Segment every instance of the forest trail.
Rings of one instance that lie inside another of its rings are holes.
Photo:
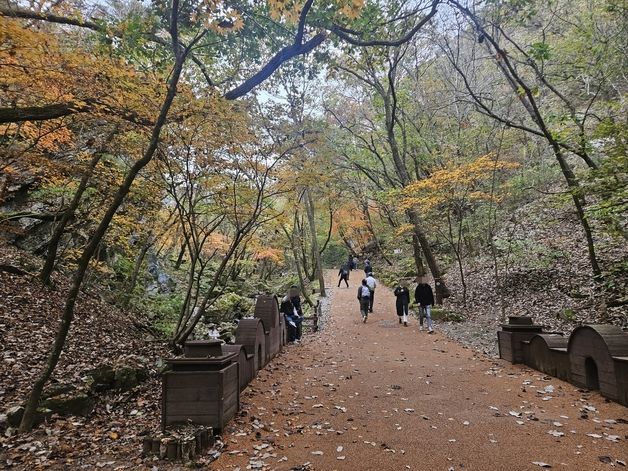
[[[211,469],[342,470],[536,470],[545,462],[554,469],[577,470],[604,470],[617,460],[628,461],[626,407],[605,401],[599,394],[579,392],[574,386],[530,369],[477,354],[448,339],[438,331],[433,335],[418,331],[418,321],[413,317],[408,328],[398,324],[392,291],[382,285],[377,289],[374,310],[366,324],[361,324],[356,296],[362,272],[351,273],[350,288],[336,288],[335,272],[327,271],[327,281],[333,288],[331,315],[324,330],[317,335],[305,336],[302,345],[289,346],[265,368],[249,386],[242,397],[243,413],[227,427],[223,435],[226,448]]]

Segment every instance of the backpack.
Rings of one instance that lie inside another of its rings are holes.
[[[369,286],[361,286],[361,297],[369,297],[370,299],[370,291],[368,287]]]

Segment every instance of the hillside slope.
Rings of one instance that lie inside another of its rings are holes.
[[[67,280],[56,279],[57,288],[53,290],[44,286],[30,274],[19,275],[0,270],[0,429],[0,463],[22,469],[34,469],[38,465],[60,469],[97,459],[111,453],[139,456],[140,441],[137,437],[146,431],[159,429],[160,383],[158,372],[162,358],[167,355],[166,345],[152,336],[142,315],[122,311],[107,303],[95,289],[82,294],[77,304],[76,316],[59,364],[46,390],[53,393],[69,391],[68,396],[80,398],[89,397],[87,409],[95,407],[86,417],[45,414],[47,421],[29,434],[14,436],[3,413],[22,404],[36,376],[44,363],[56,331],[67,287]],[[104,366],[125,373],[114,387],[91,388],[90,370]],[[0,251],[0,265],[29,265],[19,260],[29,256],[12,248],[2,247]],[[142,377],[135,378],[135,372],[141,372]]]
[[[444,307],[464,317],[466,322],[443,325],[451,336],[488,353],[497,354],[495,333],[503,319],[509,316],[532,316],[535,322],[543,325],[550,331],[568,333],[580,324],[609,322],[628,329],[628,248],[622,241],[597,234],[596,245],[599,261],[606,274],[604,282],[597,286],[592,277],[586,247],[581,240],[581,229],[570,208],[552,198],[543,197],[523,205],[513,212],[507,224],[501,227],[495,238],[499,287],[495,280],[495,264],[491,251],[487,250],[465,262],[465,279],[467,286],[467,302],[463,304],[461,276],[456,266],[450,268],[447,279],[454,296],[446,300]]]

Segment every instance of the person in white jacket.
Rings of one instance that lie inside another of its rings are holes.
[[[373,311],[374,296],[374,292],[377,286],[377,282],[373,275],[372,271],[371,273],[369,273],[366,279],[366,282],[370,292],[369,307],[369,312],[372,313]]]

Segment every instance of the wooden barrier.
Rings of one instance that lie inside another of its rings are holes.
[[[278,302],[276,296],[266,296],[260,295],[257,299],[254,314],[254,318],[260,319],[263,323],[265,330],[265,364],[277,354],[281,349],[281,326]]]
[[[524,363],[532,368],[566,381],[570,381],[570,365],[567,350],[568,339],[562,335],[548,334],[537,334],[529,341],[523,341]]]
[[[173,370],[162,374],[162,430],[169,426],[191,423],[208,426],[219,432],[223,429],[226,423],[235,415],[239,408],[239,366],[234,352],[219,357],[209,358],[191,358],[173,359],[167,360]]]
[[[523,347],[522,342],[531,340],[534,335],[542,332],[542,327],[533,324],[531,317],[517,316],[510,316],[508,324],[502,324],[502,330],[498,332],[498,344],[500,357],[514,363],[524,363]]]
[[[239,383],[240,391],[241,393],[255,376],[255,372],[254,355],[247,355],[246,351],[243,345],[235,344],[226,344],[221,347],[226,353],[235,353],[239,367]]]
[[[628,357],[628,334],[624,333],[619,327],[610,325],[593,325],[577,327],[572,333],[569,340],[568,348],[571,371],[571,380],[578,386],[593,390],[599,389],[604,396],[619,402],[625,399],[626,392],[618,390],[618,386],[626,383],[626,378],[618,377],[618,373],[622,374],[622,368],[616,369],[615,356],[621,363],[623,357]]]
[[[178,424],[193,424],[211,427],[219,433],[239,409],[239,394],[265,365],[276,355],[287,342],[286,322],[284,316],[280,314],[277,298],[273,296],[259,296],[256,302],[255,318],[241,319],[236,330],[236,345],[223,345],[220,340],[200,340],[187,342],[184,347],[186,357],[167,360],[172,369],[162,375],[162,429]],[[181,460],[183,444],[171,440],[166,443],[167,451],[162,450],[171,460],[175,456]],[[322,306],[318,302],[313,316],[309,317],[313,322],[313,331],[317,330]],[[144,448],[154,445],[155,440],[144,440]]]
[[[236,344],[244,345],[247,355],[253,355],[255,376],[259,370],[265,366],[266,360],[265,346],[266,344],[264,324],[260,319],[241,319],[236,330]]]
[[[524,323],[513,322],[511,317],[511,323],[502,326],[502,330],[498,334],[500,357],[515,363],[523,362],[529,366],[543,372],[571,382],[580,387],[592,390],[599,390],[601,394],[628,407],[628,334],[618,327],[610,325],[589,325],[577,327],[572,333],[568,340],[561,336],[537,333],[531,334],[531,320]]]
[[[319,299],[314,308],[314,313],[310,316],[303,318],[303,326],[304,330],[307,330],[313,333],[319,331],[319,324],[321,316],[322,311],[322,307]]]

